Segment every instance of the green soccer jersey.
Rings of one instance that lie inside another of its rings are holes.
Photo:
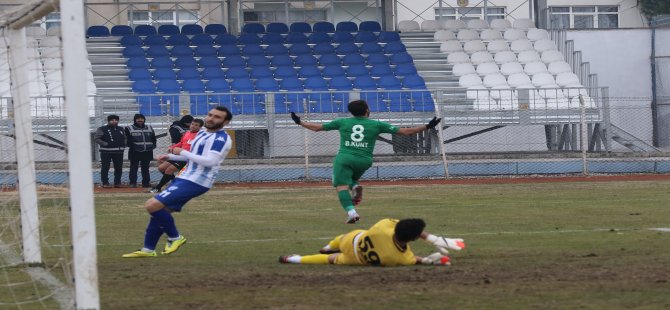
[[[336,119],[330,122],[323,124],[323,130],[339,130],[340,136],[340,146],[339,153],[367,157],[372,159],[373,152],[377,137],[383,133],[397,133],[400,128],[387,123],[370,119],[366,117],[354,117],[350,118],[344,118]]]

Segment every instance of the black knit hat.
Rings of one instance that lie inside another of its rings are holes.
[[[108,122],[112,120],[116,120],[119,121],[119,116],[117,115],[109,115],[107,118],[107,120]]]
[[[192,122],[194,118],[190,115],[186,115],[182,117],[179,122],[183,124],[187,124]]]
[[[134,121],[140,119],[146,120],[146,117],[142,114],[139,113],[135,114],[133,119]]]

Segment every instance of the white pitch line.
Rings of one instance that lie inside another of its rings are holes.
[[[544,234],[578,233],[607,232],[637,231],[648,230],[655,230],[659,231],[670,232],[670,228],[657,228],[635,229],[600,228],[594,229],[562,230],[540,231],[535,231],[513,232],[509,231],[501,232],[490,232],[468,233],[451,233],[447,235],[456,237],[465,236],[490,235],[521,235]],[[313,238],[304,238],[300,239],[290,238],[278,238],[256,239],[238,239],[218,240],[189,242],[189,244],[214,244],[237,243],[253,243],[266,242],[289,241],[329,240],[334,237],[315,237]],[[129,245],[128,243],[99,243],[98,246],[110,246]],[[55,245],[58,246],[70,246],[68,245]]]

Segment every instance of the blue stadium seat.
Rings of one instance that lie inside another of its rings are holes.
[[[187,56],[191,57],[194,55],[194,51],[188,46],[182,45],[178,45],[173,47],[170,51],[170,55],[173,57],[182,57]]]
[[[326,55],[321,55],[319,58],[319,65],[324,66],[328,66],[332,65],[341,66],[341,60],[339,56],[334,54],[324,54]]]
[[[270,61],[266,56],[262,55],[253,55],[255,56],[250,56],[247,60],[247,65],[251,67],[269,67],[270,63]]]
[[[150,34],[152,35],[147,35],[144,40],[144,45],[152,46],[153,45],[160,45],[165,46],[167,43],[166,39],[162,36],[157,34]]]
[[[212,35],[226,34],[228,29],[224,26],[226,25],[218,24],[209,24],[205,26],[204,31],[206,33]]]
[[[150,65],[149,61],[144,57],[132,57],[128,59],[127,66],[130,69],[147,69],[151,66]]]
[[[321,44],[316,44],[313,48],[313,53],[316,55],[320,55],[335,54],[335,48],[332,44],[328,43],[319,43]]]
[[[205,84],[199,79],[187,79],[182,82],[182,87],[184,91],[189,93],[190,103],[190,109],[191,113],[196,115],[199,113],[204,114],[203,108],[208,104],[208,99],[206,94],[205,96]]]
[[[271,61],[271,66],[275,67],[286,66],[294,66],[294,64],[293,60],[290,56],[286,55],[276,55],[271,58],[270,63]]]
[[[99,25],[95,25],[97,26],[91,26],[88,28],[86,33],[87,37],[106,37],[110,36],[110,32],[108,28],[105,26]]]
[[[269,23],[266,28],[266,32],[271,33],[281,34],[288,33],[289,31],[289,27],[284,23],[274,22],[276,23]]]
[[[379,37],[379,42],[383,42],[384,43],[401,41],[399,34],[396,32],[386,31],[382,31],[384,32],[380,32]]]
[[[357,33],[355,38],[355,42],[359,43],[372,42],[377,42],[378,38],[376,34],[372,32],[366,31],[362,31],[358,33]]]
[[[166,106],[169,115],[179,115],[179,94],[181,90],[180,84],[175,80],[160,80],[157,84],[157,90],[165,94],[161,95],[161,103]]]
[[[333,43],[337,43],[354,42],[354,36],[349,32],[342,31],[338,31],[334,33],[332,37],[332,41]]]
[[[382,48],[378,43],[374,42],[365,42],[360,48],[360,53],[362,54],[366,54],[383,53],[383,49]]]
[[[393,69],[388,65],[390,64],[377,64],[372,66],[369,70],[370,70],[370,75],[373,77],[381,77],[389,75],[391,76],[395,75]]]
[[[160,80],[156,85],[157,87],[157,91],[170,94],[176,94],[180,93],[181,89],[181,87],[178,82],[174,79],[168,79],[164,80]]]
[[[200,46],[204,45],[208,45],[210,46],[214,44],[214,39],[208,34],[201,33],[199,34],[195,34],[191,39],[191,44]]]
[[[132,85],[132,91],[142,95],[143,96],[137,96],[137,101],[139,105],[139,111],[146,116],[162,115],[160,106],[161,100],[161,96],[155,96],[156,91],[156,87],[152,80],[137,80]]]
[[[258,44],[262,43],[260,38],[257,34],[253,33],[244,33],[246,34],[241,34],[238,38],[238,43],[241,44]]]
[[[360,76],[355,79],[353,85],[355,89],[361,90],[360,95],[360,99],[364,100],[367,102],[371,112],[380,112],[380,103],[383,103],[381,95],[378,91],[376,81],[369,76]]]
[[[212,46],[213,45],[201,45],[196,47],[194,50],[194,55],[197,57],[205,57],[216,56],[217,54],[217,49]]]
[[[328,33],[322,32],[314,32],[308,36],[308,42],[312,44],[325,43],[331,43],[332,41],[331,37]]]
[[[197,68],[198,66],[197,61],[192,57],[180,57],[175,59],[174,63],[176,68]]]
[[[359,49],[357,45],[353,43],[349,42],[351,43],[343,43],[339,45],[336,49],[336,53],[340,55],[358,54],[359,53]]]
[[[382,92],[382,96],[383,100],[386,104],[386,106],[381,105],[380,108],[382,111],[399,112],[408,112],[412,110],[411,104],[410,104],[405,92],[399,91],[402,90],[402,85],[400,81],[394,76],[390,76],[382,76],[378,81],[378,86],[387,91]]]
[[[332,97],[329,91],[329,87],[327,81],[323,77],[319,76],[310,77],[305,80],[304,83],[305,90],[308,90],[308,100],[310,112],[317,113],[333,113],[332,101]]]
[[[384,64],[388,66],[389,62],[389,58],[386,55],[382,54],[370,54],[367,58],[366,60],[368,65],[373,65]]]
[[[283,36],[277,33],[269,33],[264,35],[261,39],[262,43],[265,44],[283,44],[284,40]]]
[[[158,27],[157,32],[158,34],[166,36],[177,34],[181,34],[178,26],[170,24],[165,24],[167,25],[162,25]]]
[[[413,111],[424,112],[431,112],[435,110],[434,101],[430,93],[427,89],[423,78],[417,75],[409,75],[405,76],[402,82],[402,86],[411,90],[405,93],[411,105]]]
[[[337,113],[346,111],[349,100],[349,93],[352,91],[353,87],[351,80],[343,76],[338,76],[332,78],[329,82],[329,88],[336,91],[332,93],[332,102],[333,112]]]
[[[305,22],[295,22],[290,25],[290,32],[295,32],[310,33],[312,32],[312,28],[310,24]]]
[[[265,49],[265,54],[269,56],[286,55],[288,55],[288,49],[282,44],[269,44]]]
[[[317,58],[312,55],[302,54],[304,55],[298,55],[294,60],[295,65],[298,66],[315,66],[319,63],[318,62]]]
[[[187,25],[183,25],[181,29],[181,33],[185,35],[194,35],[201,34],[204,32],[202,27],[200,25],[194,24],[185,24]]]
[[[257,55],[265,55],[265,50],[258,44],[246,44],[242,49],[242,55],[247,57]]]
[[[275,77],[279,79],[293,78],[297,78],[297,73],[296,69],[292,66],[280,66],[282,67],[277,67],[274,71]]]
[[[245,67],[230,67],[226,72],[226,78],[229,79],[239,79],[244,78],[248,79],[249,77],[249,73],[246,69]]]
[[[123,46],[139,46],[143,45],[143,41],[139,36],[135,35],[126,35],[121,38],[120,43]]]
[[[232,56],[228,56],[223,59],[223,66],[228,68],[235,67],[246,67],[246,61],[243,57],[234,55],[230,55]]]
[[[242,26],[242,33],[251,34],[258,34],[265,33],[265,27],[263,24],[259,23],[248,23]]]
[[[318,67],[314,65],[315,66],[305,66],[301,67],[298,71],[298,77],[303,78],[318,77],[316,76],[321,77],[321,72]]]
[[[347,76],[350,77],[370,76],[369,70],[367,68],[364,64],[356,64],[354,65],[349,65],[346,71]]]
[[[313,25],[312,30],[313,28],[313,32],[325,32],[330,33],[335,32],[335,28],[333,24],[329,22],[325,22],[321,21],[323,22],[317,22]]]
[[[234,45],[223,45],[219,47],[218,51],[218,55],[223,57],[234,56],[241,56],[241,52],[237,45],[232,44]]]
[[[251,74],[250,75],[252,79],[259,79],[270,78],[274,79],[274,72],[268,67],[258,66],[260,67],[255,67],[251,70]]]
[[[137,25],[134,30],[134,34],[140,36],[146,36],[153,35],[157,33],[157,31],[155,27],[151,25]]]
[[[206,67],[208,68],[204,68],[201,74],[202,78],[206,80],[224,79],[225,77],[225,72],[219,67]]]
[[[390,57],[390,63],[396,65],[406,63],[413,63],[413,58],[408,53],[404,52],[399,52],[401,53],[392,54]]]
[[[284,91],[275,95],[275,113],[286,113],[290,112],[301,113],[305,112],[303,102],[307,102],[307,95],[304,90],[303,82],[299,79],[294,77],[292,78],[286,78],[280,81],[280,89]]]
[[[229,34],[220,34],[215,37],[214,40],[215,43],[222,46],[227,45],[233,45],[237,44],[237,37],[233,35]]]
[[[205,56],[207,57],[202,57],[198,62],[198,63],[201,68],[216,67],[220,68],[222,66],[222,62],[221,61],[218,57],[214,56]]]
[[[303,43],[297,43],[290,46],[289,50],[289,54],[294,55],[312,54],[312,50],[307,44]]]
[[[289,32],[286,38],[286,43],[290,44],[301,43],[305,43],[309,42],[307,37],[304,33],[300,32]]]
[[[356,89],[363,90],[377,90],[378,88],[376,81],[369,76],[359,76],[354,79],[353,83],[353,87]]]
[[[365,64],[365,58],[359,54],[349,54],[344,56],[342,60],[344,65],[350,65]]]
[[[206,91],[212,92],[212,94],[209,94],[209,99],[212,104],[219,104],[227,107],[232,110],[232,97],[230,94],[230,85],[224,78],[215,79],[209,80],[206,86]],[[203,103],[196,108],[198,114],[207,114],[210,108]],[[193,106],[191,110],[193,113]],[[199,111],[203,111],[202,113]]]
[[[322,73],[324,77],[329,78],[338,77],[342,77],[346,76],[346,73],[344,69],[341,65],[329,65],[331,66],[326,66],[322,69]]]
[[[132,91],[134,92],[146,94],[155,93],[156,89],[155,85],[152,80],[147,79],[145,80],[138,80],[132,83]]]
[[[358,26],[356,23],[349,21],[345,21],[337,23],[336,27],[336,31],[351,32],[357,32],[359,31]]]
[[[130,80],[132,81],[145,80],[149,80],[153,79],[153,77],[151,73],[148,69],[138,68],[140,69],[133,69],[129,70],[129,74],[128,75]]]
[[[218,92],[229,92],[230,90],[230,86],[226,79],[222,78],[216,78],[214,79],[210,79],[206,85],[206,89],[207,91]]]
[[[182,80],[196,79],[200,79],[200,72],[195,68],[182,68],[184,69],[180,69],[177,73],[177,79]]]
[[[265,113],[264,101],[265,96],[262,94],[255,93],[255,87],[252,80],[248,78],[237,78],[230,83],[231,87],[231,90],[237,92],[232,94],[234,103],[232,113],[237,114],[261,114]]]
[[[259,78],[256,82],[255,84],[256,90],[260,91],[269,92],[275,92],[279,91],[279,86],[277,82],[274,78],[270,77],[265,77],[267,78]]]
[[[395,75],[398,76],[404,76],[415,75],[417,74],[417,70],[413,63],[401,63],[403,64],[398,64],[394,69]]]
[[[189,46],[190,44],[190,39],[185,35],[179,34],[176,34],[169,36],[167,40],[167,45],[178,46]]]
[[[153,58],[158,57],[166,57],[170,56],[170,53],[167,48],[163,45],[152,45],[151,47],[150,45],[146,52],[147,57]]]
[[[175,72],[171,69],[167,68],[159,68],[161,69],[156,69],[153,74],[154,79],[159,80],[176,80],[177,76]]]
[[[398,41],[393,41],[395,42],[390,42],[385,45],[383,49],[385,54],[394,54],[404,52],[406,52],[406,48],[404,44]]]
[[[134,57],[145,57],[145,52],[143,48],[139,46],[132,46],[132,45],[124,48],[122,55],[127,58]]]
[[[360,23],[359,27],[359,31],[363,31],[380,32],[381,30],[381,25],[376,21],[364,21]]]
[[[130,26],[124,25],[116,25],[111,28],[111,32],[110,32],[112,36],[122,36],[131,35],[133,34],[133,30]]]

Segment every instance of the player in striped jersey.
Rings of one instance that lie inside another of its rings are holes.
[[[171,212],[180,212],[183,206],[190,200],[205,193],[213,186],[215,178],[222,162],[231,148],[232,144],[231,138],[222,128],[232,120],[232,113],[225,107],[219,106],[210,111],[205,119],[204,130],[199,131],[191,145],[190,152],[178,147],[172,148],[172,154],[162,155],[156,158],[160,161],[170,160],[177,161],[187,161],[186,167],[175,179],[168,188],[147,201],[144,206],[150,215],[150,220],[146,229],[143,249],[123,255],[124,258],[130,258],[153,257],[157,256],[155,249],[158,242],[164,232],[169,238],[162,255],[170,254],[176,251],[186,242],[186,238],[178,232]]]

